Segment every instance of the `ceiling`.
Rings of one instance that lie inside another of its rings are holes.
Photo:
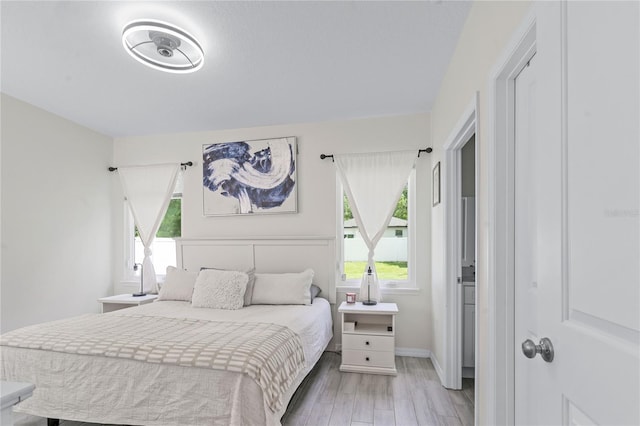
[[[107,135],[115,137],[224,129],[280,124],[339,120],[365,117],[425,112],[431,109],[470,6],[468,1],[433,1],[327,2],[321,1],[273,2],[162,1],[158,2],[102,1],[3,1],[1,5],[1,90],[5,93]],[[122,26],[133,20],[142,18],[163,20],[184,28],[199,40],[205,51],[204,68],[192,74],[169,74],[146,67],[129,56],[121,45]]]

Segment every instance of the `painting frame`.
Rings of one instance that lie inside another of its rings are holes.
[[[440,204],[441,200],[441,187],[440,176],[441,178],[440,169],[440,162],[437,162],[433,169],[432,176],[432,206],[434,207],[439,204]]]
[[[297,140],[295,136],[223,142],[215,142],[202,145],[202,181],[203,201],[202,210],[204,216],[248,216],[268,214],[289,214],[298,212],[297,197],[298,188],[297,175]]]

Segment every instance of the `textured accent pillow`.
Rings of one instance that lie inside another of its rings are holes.
[[[191,301],[193,291],[197,276],[197,273],[185,271],[169,265],[166,270],[166,277],[164,282],[160,289],[158,297],[158,301],[167,300]]]
[[[311,268],[299,273],[278,273],[264,274],[256,273],[256,275],[251,304],[284,305],[292,304],[299,305],[307,305],[311,304],[311,295],[310,288],[314,273]]]
[[[244,271],[248,276],[248,281],[244,296],[244,306],[250,306],[252,297],[255,280],[255,268],[252,268]],[[200,271],[204,270],[209,269],[224,271],[225,269],[216,268],[208,267],[201,267]]]
[[[192,300],[192,307],[198,307],[233,310],[243,308],[244,296],[248,279],[248,273],[237,271],[229,271],[210,269],[206,269],[199,272],[195,283]]]

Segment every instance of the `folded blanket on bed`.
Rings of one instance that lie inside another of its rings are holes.
[[[287,388],[304,367],[304,352],[299,337],[287,327],[273,324],[215,321],[140,315],[113,315],[95,314],[30,326],[0,335],[0,345],[86,355],[131,359],[144,362],[173,364],[190,367],[207,368],[245,373],[258,383],[263,392],[267,404],[273,412],[282,408],[282,397]]]

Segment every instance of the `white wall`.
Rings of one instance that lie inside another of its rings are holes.
[[[98,298],[111,293],[111,202],[112,192],[111,177],[107,170],[112,154],[112,139],[3,94],[1,98],[2,182],[2,223],[1,328],[3,332],[22,326],[92,312],[99,312]]]
[[[335,236],[338,231],[336,213],[336,174],[331,159],[320,160],[320,154],[401,150],[425,148],[430,144],[430,118],[428,114],[409,115],[335,122],[288,125],[180,134],[122,138],[114,140],[114,165],[194,161],[196,166],[188,169],[184,179],[183,208],[183,237],[287,236]],[[202,144],[278,137],[296,136],[298,144],[297,170],[298,188],[298,214],[290,214],[232,217],[203,217],[202,192]],[[428,331],[430,284],[427,260],[430,256],[429,235],[430,212],[426,208],[430,185],[430,163],[428,155],[422,154],[417,163],[418,218],[417,223],[417,277],[421,290],[417,295],[392,295],[385,300],[399,302],[400,315],[398,319],[398,346],[424,349],[429,349],[430,335]],[[115,289],[130,288],[119,283],[123,268],[122,195],[117,193],[114,200]]]
[[[479,132],[475,139],[479,149],[479,177],[477,199],[479,203],[477,268],[477,307],[478,325],[476,338],[478,342],[477,362],[480,368],[476,370],[478,411],[477,424],[484,424],[484,409],[490,396],[484,386],[486,379],[482,366],[486,364],[486,355],[490,349],[487,345],[487,325],[488,319],[487,302],[490,283],[486,280],[487,264],[487,214],[488,210],[487,195],[488,182],[487,159],[488,153],[484,142],[487,130],[489,77],[493,67],[511,39],[512,35],[529,12],[531,2],[475,1],[471,9],[464,28],[442,84],[432,112],[432,138],[434,146],[433,161],[441,161],[443,157],[443,146],[457,122],[473,99],[477,90],[480,94]],[[444,335],[443,322],[446,311],[446,298],[444,277],[443,238],[441,230],[443,225],[443,206],[448,200],[433,208],[432,217],[433,238],[432,242],[433,262],[432,287],[433,309],[433,351],[439,363],[444,364]]]

